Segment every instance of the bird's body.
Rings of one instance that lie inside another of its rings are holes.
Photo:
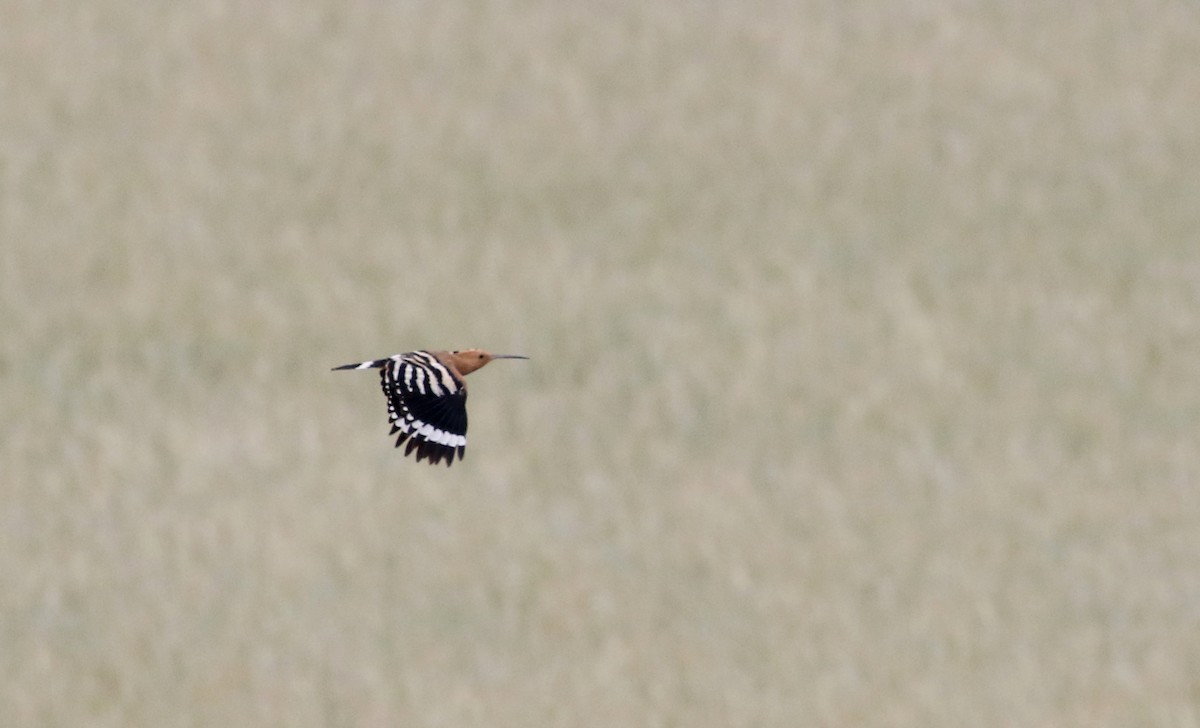
[[[432,465],[445,459],[447,466],[451,466],[456,454],[461,461],[465,453],[467,424],[465,376],[497,358],[528,358],[515,355],[493,355],[478,349],[457,351],[413,351],[381,359],[338,366],[334,370],[381,368],[381,385],[387,401],[392,434],[398,434],[396,447],[407,441],[405,456],[415,451],[417,461],[427,458]]]

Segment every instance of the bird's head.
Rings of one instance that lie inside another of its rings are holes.
[[[480,349],[452,350],[448,355],[454,363],[456,369],[464,376],[484,366],[494,359],[528,359],[528,357],[519,355],[496,355]]]

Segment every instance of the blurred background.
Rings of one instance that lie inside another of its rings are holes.
[[[0,708],[4,726],[1200,726],[1200,133],[1200,12],[1194,2],[999,3],[923,0],[892,2],[203,2],[163,4],[108,0],[90,3],[5,3],[0,35]],[[465,462],[436,470],[393,451],[376,375],[329,367],[419,348],[469,348],[527,354],[531,362],[498,362],[471,377],[471,442]]]

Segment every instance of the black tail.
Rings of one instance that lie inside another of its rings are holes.
[[[347,364],[332,368],[331,371],[344,370],[358,370],[372,368],[382,368],[391,358],[385,358],[383,359]]]

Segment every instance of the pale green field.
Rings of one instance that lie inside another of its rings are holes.
[[[0,34],[0,726],[1200,726],[1200,8],[1189,2],[981,3],[937,0],[867,3],[413,2],[5,3]],[[392,450],[375,373],[329,373],[330,366],[416,348],[474,347],[532,355],[532,362],[499,362],[471,377],[471,446],[461,467],[431,469]]]

